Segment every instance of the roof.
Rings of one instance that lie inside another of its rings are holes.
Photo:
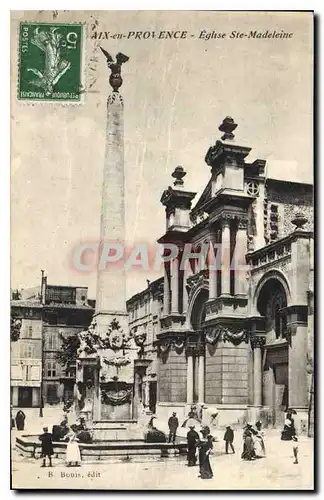
[[[197,202],[191,211],[192,215],[193,214],[198,211],[199,211],[199,209],[205,205],[205,203],[209,201],[211,197],[211,191],[212,179],[210,179],[207,184],[205,188]]]
[[[311,190],[315,189],[313,183],[305,182],[294,181],[288,180],[284,180],[275,178],[267,177],[266,180],[266,184],[271,184],[275,185],[276,184],[281,184],[286,186],[291,185],[297,188],[298,187],[303,187],[307,189]]]
[[[149,285],[147,287],[136,294],[135,294],[126,301],[126,305],[129,305],[142,297],[146,294],[150,293],[151,292],[153,288],[157,287],[164,282],[164,277],[161,277],[149,283]]]
[[[56,309],[62,309],[87,310],[92,311],[95,309],[90,305],[77,304],[73,304],[55,303],[42,305],[39,301],[25,300],[11,300],[11,307],[15,307],[26,308],[24,307],[33,308]]]
[[[44,306],[39,302],[41,301],[25,300],[11,300],[11,307],[20,307],[37,308],[41,308]]]
[[[44,309],[70,309],[83,310],[87,310],[91,311],[95,309],[89,305],[85,304],[81,304],[61,303],[49,303],[51,304],[47,304],[43,305]]]

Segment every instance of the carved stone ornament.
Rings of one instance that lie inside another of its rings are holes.
[[[243,329],[239,331],[231,331],[231,329],[226,327],[219,326],[212,329],[208,329],[205,338],[207,342],[213,345],[220,341],[226,342],[230,342],[236,345],[242,342],[248,342],[248,335],[247,331]]]
[[[169,339],[165,339],[160,343],[158,345],[158,349],[161,354],[163,354],[167,352],[170,348],[174,348],[176,350],[181,350],[184,348],[185,344],[185,339],[183,338],[177,338],[173,339],[167,338]]]
[[[238,219],[238,229],[247,229],[248,221],[248,219],[244,217],[242,217]]]
[[[230,342],[234,344],[234,345],[238,344],[242,342],[248,342],[248,335],[247,331],[242,329],[241,331],[237,332],[233,332],[229,329],[224,328],[223,339],[224,342]]]
[[[119,322],[115,319],[113,319],[109,326],[108,332],[109,344],[110,348],[113,350],[118,350],[124,347],[125,339],[125,335],[121,329]]]
[[[171,346],[171,340],[169,339],[165,339],[164,341],[158,344],[158,351],[162,354],[166,353],[169,349]]]
[[[234,136],[233,131],[236,129],[237,125],[232,117],[226,116],[219,128],[220,131],[223,132],[223,136],[220,138],[223,140],[233,140]]]
[[[251,344],[251,345],[253,349],[258,348],[260,348],[264,346],[266,341],[266,338],[263,336],[254,336],[250,338]]]
[[[133,385],[121,382],[118,382],[115,387],[115,383],[111,384],[101,384],[101,400],[103,404],[109,404],[115,406],[122,405],[130,401],[132,395],[133,389]]]
[[[206,332],[205,338],[207,343],[214,345],[219,341],[222,340],[223,330],[221,327],[215,327],[217,328],[209,329]]]
[[[146,341],[147,335],[144,331],[139,331],[134,334],[134,340],[136,345],[140,347],[142,347]]]

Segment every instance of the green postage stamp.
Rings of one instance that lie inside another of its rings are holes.
[[[19,25],[19,66],[18,99],[22,100],[45,101],[80,101],[81,93],[82,49],[82,24],[38,23],[24,22]]]

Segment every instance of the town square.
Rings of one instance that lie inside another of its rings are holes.
[[[22,150],[17,141],[14,148],[13,203],[13,275],[11,293],[11,407],[12,489],[179,490],[314,490],[315,381],[314,354],[314,251],[312,143],[311,122],[301,130],[296,124],[311,117],[312,15],[306,12],[279,17],[255,13],[250,19],[239,13],[213,16],[215,21],[224,19],[224,33],[257,33],[280,33],[290,36],[262,37],[263,45],[274,41],[282,48],[267,45],[268,59],[258,57],[263,73],[257,76],[258,99],[249,84],[238,98],[239,80],[253,78],[241,62],[240,50],[252,69],[253,59],[248,44],[261,43],[261,37],[230,36],[200,40],[202,22],[212,24],[203,12],[194,13],[190,30],[183,29],[189,13],[180,14],[177,29],[167,29],[173,19],[165,12],[155,14],[152,33],[172,33],[178,36],[138,37],[137,44],[126,36],[100,40],[92,34],[104,23],[122,23],[124,32],[130,33],[128,14],[75,12],[42,11],[31,17],[23,12],[12,17],[17,30],[17,87],[15,131],[31,135],[33,143],[42,145],[43,164],[33,149]],[[218,69],[208,64],[207,43],[211,52],[221,58],[221,42],[228,57],[222,82]],[[220,100],[201,75],[204,68],[223,96]],[[151,18],[149,13],[139,12],[137,34]],[[168,63],[160,77],[153,70],[155,58]],[[231,56],[231,37],[243,42]],[[294,39],[299,46],[302,65],[296,60]],[[201,61],[197,69],[186,44]],[[307,43],[294,32],[295,24],[301,28]],[[29,232],[20,226],[24,209]],[[26,185],[26,208],[17,194],[24,191]],[[296,108],[294,99],[303,94],[305,101]],[[231,57],[237,62],[240,79],[236,77]],[[167,94],[171,97],[168,105],[161,104]],[[288,57],[291,65],[281,74]],[[233,21],[243,28],[233,31]],[[274,133],[275,122],[283,133]],[[278,153],[286,160],[272,160]],[[46,183],[49,191],[38,190]],[[196,84],[195,99],[190,94]],[[23,98],[29,106],[20,107]]]

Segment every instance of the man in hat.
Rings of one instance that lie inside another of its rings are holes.
[[[175,412],[173,412],[171,417],[170,417],[168,421],[169,433],[169,443],[172,441],[173,444],[175,444],[175,441],[177,429],[179,425],[179,422]]]
[[[187,434],[187,448],[188,452],[187,456],[188,460],[188,466],[195,466],[196,464],[196,451],[198,440],[199,442],[199,437],[198,433],[194,430],[195,426],[191,425],[193,426],[189,426],[189,430]]]
[[[224,435],[225,447],[225,453],[228,454],[228,447],[229,445],[234,455],[235,452],[233,444],[234,436],[234,432],[229,425],[228,427],[227,425],[226,430]]]

